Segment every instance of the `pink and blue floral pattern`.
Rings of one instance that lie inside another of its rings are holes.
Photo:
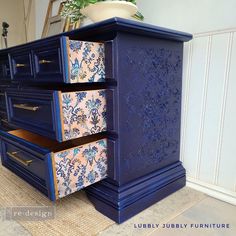
[[[62,105],[63,133],[63,141],[77,138],[105,131],[107,127],[106,122],[106,105],[105,90],[90,90],[92,91],[70,92],[61,94]]]
[[[81,41],[69,40],[68,46],[69,66],[69,70],[70,78],[69,76],[70,83],[93,82],[101,82],[105,81],[105,65],[104,61],[105,59],[104,44],[102,43],[89,42]]]
[[[107,174],[107,140],[105,139],[98,140],[100,141],[93,142],[80,146],[60,152],[54,154],[55,171],[57,190],[57,198],[61,198],[66,196],[83,188],[101,180],[105,178]]]

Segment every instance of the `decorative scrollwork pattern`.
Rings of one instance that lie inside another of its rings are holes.
[[[127,168],[132,171],[144,170],[148,168],[156,168],[161,167],[161,163],[176,160],[178,160],[179,151],[180,133],[181,94],[182,60],[182,53],[178,50],[173,50],[165,48],[148,48],[132,47],[126,51],[125,66],[122,70],[126,70],[134,77],[125,78],[123,84],[125,88],[121,100],[124,123],[123,128],[124,136],[129,138],[129,142],[124,144],[126,147],[126,151],[124,160]],[[135,162],[135,165],[131,164]]]
[[[69,57],[70,79],[70,83],[93,82],[101,82],[105,81],[105,66],[104,57],[105,59],[104,45],[103,43],[99,43],[87,42],[83,41],[69,40],[69,44],[68,49]]]
[[[63,130],[64,140],[68,140],[77,138],[101,132],[106,131],[106,105],[105,90],[92,90],[88,91],[61,93],[62,106],[63,126]]]
[[[57,184],[58,193],[58,197],[61,198],[67,195],[77,191],[96,182],[105,178],[107,174],[107,139],[103,139],[98,141],[86,144],[82,146],[77,147],[60,152],[54,154],[55,167]]]

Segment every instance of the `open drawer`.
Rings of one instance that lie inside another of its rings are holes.
[[[37,82],[50,82],[73,83],[103,82],[105,81],[105,48],[104,43],[83,41],[75,40],[71,40],[67,37],[63,36],[59,36],[50,40],[42,40],[40,43],[36,42],[32,43],[26,47],[20,47],[10,52],[10,60],[12,71],[13,80],[25,80]]]
[[[87,137],[79,141],[71,141],[63,143],[60,143],[29,132],[24,130],[17,130],[6,132],[0,130],[1,146],[0,148],[1,152],[2,164],[16,174],[21,177],[49,197],[53,201],[66,196],[81,189],[105,178],[107,173],[107,140],[103,135],[99,134],[89,138]]]
[[[36,90],[26,89],[22,90],[14,89],[9,89],[6,93],[8,121],[18,127],[44,136],[50,138],[55,139],[60,142],[78,138],[106,131],[106,90],[98,90],[80,91],[66,92],[54,90]]]

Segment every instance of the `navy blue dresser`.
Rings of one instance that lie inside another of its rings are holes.
[[[128,20],[114,18],[87,26],[77,30],[0,51],[0,77],[1,85],[0,89],[1,143],[1,156],[3,165],[25,180],[54,201],[84,188],[89,198],[98,210],[116,222],[121,223],[156,202],[185,186],[185,171],[179,159],[180,143],[181,99],[182,77],[183,43],[190,40],[192,35]],[[1,124],[5,122],[8,126],[8,133]]]

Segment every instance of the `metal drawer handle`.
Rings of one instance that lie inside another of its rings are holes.
[[[17,62],[16,67],[27,67],[27,64],[22,64],[18,63]]]
[[[4,96],[5,94],[4,93],[0,93],[0,96]]]
[[[53,63],[53,61],[47,60],[43,60],[45,59],[41,60],[40,59],[39,64],[48,64]]]
[[[33,161],[34,160],[23,160],[15,154],[19,153],[17,152],[11,152],[13,153],[7,152],[7,155],[11,157],[12,158],[25,166],[29,166]]]
[[[40,107],[38,106],[30,106],[26,104],[14,104],[13,107],[16,108],[27,110],[32,111],[36,111],[40,109]]]

